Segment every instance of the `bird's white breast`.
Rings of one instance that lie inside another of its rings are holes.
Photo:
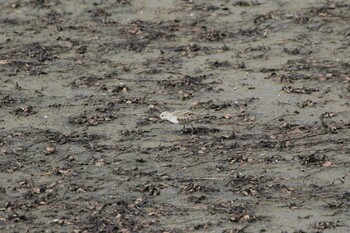
[[[177,119],[177,117],[173,116],[169,115],[171,116],[168,116],[168,121],[172,122],[173,123],[178,124],[179,123]]]

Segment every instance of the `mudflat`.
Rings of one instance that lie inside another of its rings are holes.
[[[70,1],[25,0],[0,2],[0,232],[7,232],[241,232],[350,232],[350,28],[350,1],[313,1],[221,0],[217,1],[153,0]],[[193,131],[160,119],[161,111],[189,110],[204,116],[195,122]]]

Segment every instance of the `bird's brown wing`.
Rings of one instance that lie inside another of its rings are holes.
[[[178,121],[182,123],[183,124],[191,122],[197,119],[198,116],[199,115],[190,111],[183,111],[178,118]]]

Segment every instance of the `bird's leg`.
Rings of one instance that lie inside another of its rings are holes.
[[[183,127],[181,131],[181,134],[184,134],[185,130],[185,125],[183,125]]]

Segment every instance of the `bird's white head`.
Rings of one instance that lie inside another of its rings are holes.
[[[160,115],[160,117],[162,120],[166,120],[167,119],[170,112],[166,111],[164,113],[163,111]]]

